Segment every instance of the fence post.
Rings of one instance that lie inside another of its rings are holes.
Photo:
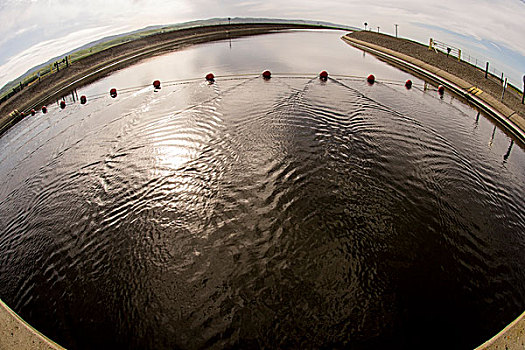
[[[522,104],[524,104],[525,98],[525,74],[523,77],[523,81],[524,85],[522,97]]]
[[[507,82],[507,78],[505,78],[505,81],[503,85],[503,90],[501,99],[503,100],[506,88]]]
[[[504,77],[504,73],[502,72],[500,81],[503,82]]]
[[[485,79],[486,78],[488,77],[489,63],[490,62],[486,62]]]
[[[461,61],[461,49],[458,49],[458,61]]]
[[[429,46],[429,50],[432,50],[433,43],[433,39],[431,38],[430,37]]]

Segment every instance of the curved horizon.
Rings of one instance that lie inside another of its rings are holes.
[[[466,52],[491,61],[492,66],[505,73],[516,86],[521,89],[521,75],[525,70],[525,48],[516,44],[521,38],[520,23],[525,16],[525,4],[522,0],[476,1],[472,0],[459,3],[449,0],[439,3],[421,3],[414,0],[392,1],[344,2],[336,0],[322,3],[305,3],[294,0],[284,3],[276,1],[224,1],[216,3],[201,0],[197,1],[180,0],[168,3],[154,4],[140,0],[120,0],[109,3],[98,0],[92,1],[87,5],[76,1],[68,2],[61,0],[8,0],[0,5],[0,20],[3,24],[0,33],[0,86],[18,78],[30,69],[51,59],[94,41],[109,36],[133,31],[153,25],[168,25],[202,19],[246,17],[253,18],[276,18],[275,14],[279,14],[279,19],[296,20],[322,21],[358,27],[362,28],[365,22],[374,30],[389,34],[395,34],[395,24],[398,24],[399,36],[424,43],[431,37],[462,48]],[[483,18],[483,25],[479,25],[479,18]]]

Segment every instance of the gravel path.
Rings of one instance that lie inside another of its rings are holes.
[[[347,36],[360,40],[381,46],[418,59],[424,62],[439,68],[464,80],[479,88],[485,92],[500,100],[502,93],[502,82],[497,78],[489,74],[489,78],[485,80],[485,72],[478,68],[465,62],[460,62],[453,56],[448,57],[445,53],[429,50],[428,47],[419,43],[405,39],[396,38],[388,35],[368,31],[352,32]],[[510,108],[525,116],[525,105],[521,103],[522,95],[517,93],[509,88],[505,93],[505,97],[502,102]]]

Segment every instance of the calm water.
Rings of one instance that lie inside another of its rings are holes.
[[[70,96],[65,111],[51,105],[49,113],[25,119],[0,138],[0,297],[42,332],[68,348],[277,348],[471,348],[482,343],[525,309],[525,151],[487,118],[447,93],[441,100],[433,89],[425,91],[423,82],[341,42],[339,32],[289,32],[207,44],[151,59],[113,74],[76,92],[88,96],[89,102],[83,107]],[[210,86],[201,79],[209,71],[226,76]],[[373,85],[344,75],[365,76],[373,72],[380,82]],[[276,73],[267,82],[256,75],[267,67]],[[315,77],[324,68],[334,75],[325,83]],[[411,77],[415,87],[408,92],[399,82]],[[157,93],[150,85],[155,78],[165,83]],[[106,92],[113,86],[121,92],[112,100]]]

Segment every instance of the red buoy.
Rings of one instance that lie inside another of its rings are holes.
[[[320,72],[319,76],[321,80],[327,80],[328,76],[328,72],[327,71],[324,71]]]
[[[438,88],[438,93],[441,95],[443,95],[445,91],[445,89],[443,85],[439,85]]]
[[[112,98],[116,98],[117,96],[117,92],[116,88],[112,88],[110,91],[110,95]]]
[[[409,78],[407,81],[406,79],[405,85],[406,89],[411,89],[412,85],[412,82]]]
[[[30,112],[32,116],[35,116],[36,115],[36,111],[33,109],[31,109],[31,112]]]
[[[66,105],[65,101],[61,100],[63,101],[60,101],[60,107],[61,109],[65,109]]]
[[[161,87],[161,82],[159,80],[155,80],[153,83],[154,88],[156,89],[160,89]]]
[[[43,114],[46,114],[47,112],[47,107],[46,106],[42,106],[42,110],[41,108]]]
[[[208,73],[205,78],[206,78],[207,81],[211,83],[214,82],[215,78],[213,73]]]
[[[375,76],[372,74],[370,74],[367,78],[367,82],[370,84],[374,84],[375,80]]]
[[[271,77],[271,72],[268,70],[267,70],[263,72],[262,75],[264,79],[270,79]]]
[[[87,102],[87,97],[84,95],[83,94],[80,98],[81,105],[82,104],[86,104]]]

